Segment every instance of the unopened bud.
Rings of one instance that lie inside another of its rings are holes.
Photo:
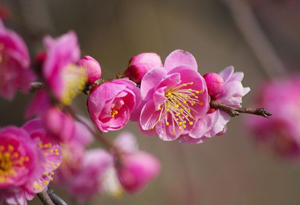
[[[137,83],[140,83],[144,75],[150,70],[157,67],[163,67],[161,59],[159,55],[155,53],[142,53],[138,55],[131,58],[129,62],[129,65],[127,69],[124,73],[124,75],[133,81]]]
[[[208,73],[203,76],[206,82],[208,88],[208,92],[210,96],[215,96],[222,92],[223,90],[224,85],[224,81],[222,77],[219,75],[215,73]]]
[[[102,73],[100,65],[97,60],[96,60],[90,56],[84,56],[82,59],[77,62],[77,65],[86,68],[88,79],[88,83],[91,84],[92,84],[99,79],[100,79]]]

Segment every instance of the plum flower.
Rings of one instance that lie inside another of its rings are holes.
[[[37,177],[32,183],[27,185],[27,195],[31,194],[33,198],[35,193],[38,193],[45,189],[48,186],[49,182],[53,180],[54,171],[60,166],[62,159],[62,152],[59,144],[57,140],[54,140],[44,128],[40,119],[33,119],[24,124],[22,128],[30,135],[32,139],[38,139],[38,149],[43,153],[44,159],[38,166],[42,167],[43,171],[41,175]]]
[[[145,152],[139,151],[135,139],[132,134],[128,133],[123,133],[116,139],[115,143],[121,150],[123,155],[122,160],[122,166],[116,166],[117,174],[121,184],[124,190],[129,193],[135,193],[140,191],[144,189],[148,184],[152,180],[157,177],[160,171],[160,163],[158,159],[150,154]]]
[[[44,38],[44,43],[46,50],[47,56],[43,64],[43,76],[51,91],[57,99],[64,104],[69,105],[74,97],[82,91],[84,87],[87,80],[87,76],[86,71],[83,67],[76,66],[76,63],[79,59],[80,55],[80,51],[76,35],[73,31],[63,35],[59,39],[54,39],[49,36]]]
[[[62,112],[59,108],[55,107],[50,107],[50,108],[46,110],[41,119],[44,127],[48,131],[51,136],[60,142],[68,142],[72,140],[74,136],[75,128],[75,122],[72,116],[69,114]]]
[[[71,179],[68,188],[68,192],[75,197],[82,203],[93,196],[101,191],[102,187],[102,183],[104,175],[108,169],[113,163],[113,159],[111,155],[105,151],[101,149],[93,149],[86,152],[82,161],[81,166],[74,178]]]
[[[30,84],[35,78],[32,71],[29,69],[30,64],[30,60],[27,47],[21,37],[13,31],[5,28],[1,20],[0,21],[0,95],[8,99],[12,99],[15,95],[18,88],[25,92],[29,91]]]
[[[253,116],[247,116],[245,123],[250,130],[254,135],[256,139],[260,141],[263,145],[270,146],[277,155],[285,157],[300,157],[300,129],[299,125],[300,121],[300,83],[300,76],[284,79],[279,79],[267,82],[266,82],[261,86],[259,91],[256,96],[255,106],[264,107],[273,114],[271,118],[267,119],[263,119]]]
[[[135,83],[127,79],[119,79],[104,83],[97,87],[92,90],[88,98],[87,104],[89,113],[92,120],[96,125],[101,132],[107,132],[113,130],[118,130],[124,127],[128,122],[132,113],[136,107],[140,102],[140,98],[139,89],[137,88]]]
[[[75,32],[69,32],[56,39],[54,39],[49,36],[44,38],[44,44],[46,49],[46,53],[39,53],[36,59],[36,66],[40,69],[47,88],[41,89],[36,95],[34,99],[28,107],[25,116],[29,117],[34,114],[41,116],[53,103],[52,97],[55,97],[55,104],[70,105],[74,97],[82,91],[87,81],[87,74],[85,68],[76,65],[76,63],[79,59],[80,55],[80,51]],[[49,93],[53,94],[50,98]]]
[[[197,63],[192,54],[182,50],[175,50],[166,58],[164,66],[165,67],[155,68],[149,71],[143,78],[141,84],[141,97],[145,102],[140,115],[139,123],[142,130],[147,132],[148,131],[155,130],[159,138],[165,141],[177,140],[181,135],[189,135],[190,132],[194,127],[198,119],[203,117],[207,112],[209,108],[209,96],[208,96],[206,84],[203,78],[197,71]]]
[[[216,83],[208,82],[209,87],[207,89],[214,88],[210,90],[213,90],[211,98],[224,104],[229,106],[236,107],[241,107],[242,97],[247,94],[251,90],[248,87],[244,88],[241,82],[244,76],[242,72],[234,72],[234,68],[231,66],[226,68],[217,75],[218,74],[211,75],[205,80],[211,80],[216,81]],[[207,114],[201,119],[201,117],[195,124],[195,126],[189,135],[182,136],[180,140],[181,142],[194,143],[200,143],[207,139],[215,136],[224,134],[226,131],[226,125],[230,119],[229,115],[223,111],[216,109],[211,108]],[[219,79],[222,78],[223,80]]]
[[[62,160],[62,164],[59,168],[56,173],[56,178],[55,183],[61,185],[68,186],[71,180],[76,177],[76,174],[81,167],[81,164],[85,154],[85,148],[91,143],[93,139],[93,135],[87,126],[90,126],[93,130],[91,122],[82,116],[78,116],[84,123],[77,121],[75,121],[75,129],[73,133],[72,140],[66,142],[61,144],[63,157]]]
[[[0,132],[0,164],[1,168],[0,177],[0,200],[1,204],[16,204],[27,205],[27,200],[31,200],[35,194],[44,190],[52,179],[53,172],[60,164],[61,158],[59,145],[55,143],[52,144],[51,138],[48,138],[43,130],[35,120],[27,123],[23,128],[19,128],[12,126],[5,127]]]

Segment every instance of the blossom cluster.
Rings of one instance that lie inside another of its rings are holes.
[[[149,135],[157,135],[162,141],[177,141],[183,143],[200,143],[209,138],[224,134],[230,117],[227,113],[211,106],[210,101],[217,101],[231,107],[241,107],[242,99],[251,89],[242,86],[243,72],[234,72],[232,65],[219,73],[209,73],[202,76],[198,71],[198,66],[195,58],[191,53],[181,50],[175,50],[168,55],[163,63],[159,55],[155,53],[142,53],[131,58],[127,69],[113,80],[101,80],[102,71],[99,62],[90,56],[80,57],[80,48],[75,32],[71,31],[57,38],[46,36],[43,41],[44,50],[38,53],[31,64],[26,45],[18,34],[6,28],[0,22],[0,95],[5,98],[11,100],[19,89],[26,93],[30,90],[33,80],[38,79],[43,83],[24,113],[26,117],[36,117],[27,122],[20,128],[12,126],[3,127],[0,133],[0,204],[27,204],[26,200],[32,199],[36,193],[44,191],[52,179],[57,184],[66,188],[69,194],[73,195],[81,203],[100,192],[118,196],[124,191],[128,193],[136,193],[145,188],[149,182],[160,173],[160,163],[158,159],[150,154],[139,150],[133,136],[128,133],[121,134],[110,146],[107,151],[99,148],[87,149],[96,132],[88,120],[76,114],[70,106],[73,100],[78,94],[83,92],[87,94],[87,109],[91,119],[100,134],[124,128],[129,121],[136,122],[142,134]]]

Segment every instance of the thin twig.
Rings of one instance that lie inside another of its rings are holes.
[[[45,190],[37,194],[37,195],[41,201],[44,205],[55,205],[48,194],[47,189],[47,187]]]
[[[262,108],[241,108],[231,107],[227,105],[220,103],[222,102],[215,101],[211,101],[210,104],[211,107],[214,108],[219,109],[225,112],[232,117],[239,116],[241,112],[242,113],[245,113],[250,114],[257,115],[265,117],[268,117],[272,115],[272,114],[267,111],[266,109]]]
[[[40,82],[33,82],[31,83],[30,92],[36,92],[42,88],[44,87],[44,83]]]
[[[234,20],[236,25],[244,37],[251,48],[254,54],[257,58],[262,68],[264,73],[269,77],[276,77],[286,75],[287,71],[283,63],[275,51],[272,45],[269,41],[267,37],[261,28],[253,12],[248,0],[222,0],[226,4],[230,11]]]
[[[54,192],[54,190],[48,187],[48,191],[47,192],[52,201],[56,204],[54,205],[67,205],[67,203]]]

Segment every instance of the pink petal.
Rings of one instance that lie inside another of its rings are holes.
[[[146,73],[141,82],[141,86],[140,90],[141,92],[141,96],[142,100],[147,100],[153,94],[153,90],[158,84],[166,73],[165,69],[161,68],[155,68]]]
[[[178,49],[170,53],[166,58],[164,66],[167,71],[171,71],[170,70],[179,66],[186,66],[191,69],[197,71],[198,69],[197,63],[196,60],[192,54],[186,51]]]
[[[219,111],[214,111],[216,112],[206,114],[202,119],[198,119],[198,120],[195,124],[193,129],[190,133],[189,136],[193,138],[198,139],[204,137],[207,132],[215,125],[219,117]],[[211,137],[210,135],[209,137]]]
[[[140,124],[143,130],[149,130],[153,128],[157,122],[159,117],[159,111],[154,111],[156,110],[153,101],[150,101],[146,103],[141,112],[140,119]]]
[[[230,67],[227,67],[218,74],[223,78],[225,85],[226,83],[230,78],[232,75],[234,71],[234,67],[232,66],[228,66]]]

